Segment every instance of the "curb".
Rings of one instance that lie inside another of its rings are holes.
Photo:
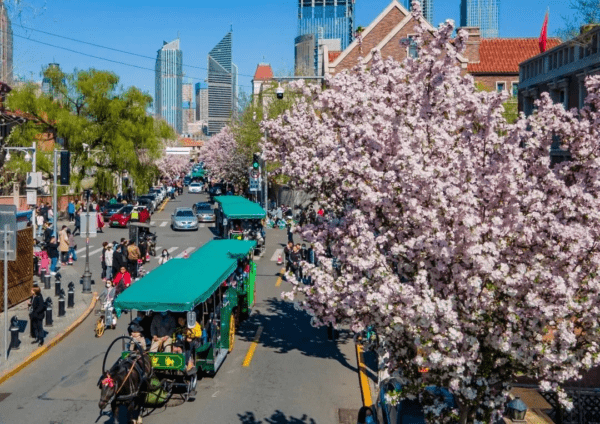
[[[158,212],[162,212],[163,211],[170,200],[170,198],[167,198],[160,207],[160,210],[159,208]]]
[[[363,353],[363,349],[361,345],[357,343],[356,345],[356,350],[358,370],[361,393],[364,406],[371,407],[373,403],[367,375],[365,371],[366,367],[364,363]]]
[[[58,334],[47,344],[37,349],[33,352],[23,361],[12,369],[0,375],[0,385],[12,377],[42,356],[64,339],[87,318],[92,311],[98,299],[98,293],[94,291],[92,300],[90,304],[80,317],[76,319],[73,323],[62,332]]]

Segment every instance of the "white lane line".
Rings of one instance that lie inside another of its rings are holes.
[[[164,227],[167,226],[168,222],[169,221],[165,221],[161,223],[160,226],[160,227]]]
[[[273,261],[277,261],[278,257],[278,256],[283,254],[283,249],[281,248],[277,249],[276,249],[273,255],[270,260]]]
[[[103,249],[103,247],[101,247],[93,251],[90,251],[90,256],[94,255],[102,251]]]
[[[197,247],[191,247],[184,249],[184,251],[180,253],[180,254],[175,257],[177,258],[183,258],[187,252],[188,257],[194,250],[195,252],[196,248]]]
[[[81,248],[77,250],[76,251],[77,255],[78,254],[84,251],[85,251],[86,247],[85,246]],[[94,246],[90,246],[91,249]]]
[[[180,247],[174,246],[176,247],[172,247],[167,250],[169,254],[178,249]]]

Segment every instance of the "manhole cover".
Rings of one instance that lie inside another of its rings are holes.
[[[339,409],[338,412],[339,424],[355,424],[358,416],[358,409]]]
[[[11,393],[0,393],[0,402],[6,399]]]

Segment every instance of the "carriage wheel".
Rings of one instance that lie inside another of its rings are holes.
[[[233,350],[235,342],[235,319],[236,317],[234,313],[230,318],[229,333],[229,347],[228,352],[230,352]]]
[[[96,337],[100,337],[103,335],[105,328],[105,319],[102,315],[101,317],[99,317],[96,323],[95,332]]]

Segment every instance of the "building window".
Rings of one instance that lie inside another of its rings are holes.
[[[506,83],[504,82],[496,82],[496,86],[497,92],[501,93],[501,92],[505,91],[506,87]]]
[[[512,82],[512,95],[513,97],[517,97],[518,95],[518,83],[516,82]]]
[[[408,37],[410,41],[409,40],[408,52],[407,50],[407,55],[412,58],[417,58],[418,56],[418,52],[417,45],[412,35],[409,35]]]

